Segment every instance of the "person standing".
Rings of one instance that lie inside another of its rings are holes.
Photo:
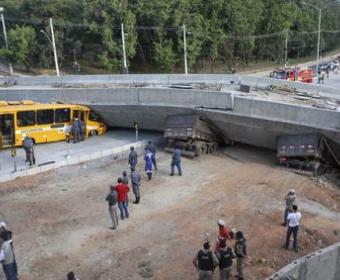
[[[198,270],[199,280],[212,280],[213,274],[213,272],[215,268],[219,263],[217,258],[215,254],[210,250],[210,244],[207,240],[203,245],[203,249],[200,249],[196,255],[193,260],[193,264],[196,268]]]
[[[179,176],[182,176],[181,159],[181,151],[178,146],[175,146],[175,148],[172,155],[171,167],[171,171],[170,176],[173,176],[175,171],[175,167],[177,168]]]
[[[145,171],[147,175],[149,181],[150,179],[151,181],[152,175],[152,169],[153,165],[152,160],[152,152],[150,150],[146,150],[145,157],[144,155],[145,167]]]
[[[84,123],[81,119],[77,120],[79,121],[79,135],[80,141],[84,141],[84,137],[85,129]]]
[[[136,168],[138,155],[137,156],[137,152],[136,152],[134,147],[132,145],[130,148],[129,159],[128,157],[128,162],[130,169],[135,168]]]
[[[12,231],[8,230],[6,225],[5,222],[0,222],[0,235],[4,233],[4,237],[7,239],[4,241],[8,241],[10,243],[12,250],[14,258],[14,270],[16,275],[18,275],[18,272],[16,260],[14,252],[14,249],[12,237]]]
[[[7,231],[1,233],[0,238],[0,262],[2,263],[3,269],[5,275],[7,280],[17,280],[17,276],[15,266],[16,268],[14,253],[11,244],[11,240],[10,242]]]
[[[232,248],[228,246],[226,240],[223,240],[220,244],[220,248],[216,255],[219,261],[220,275],[220,280],[229,280],[231,277],[232,264],[233,260],[232,259],[236,257],[232,250]]]
[[[282,224],[282,226],[285,226],[286,228],[287,222],[287,218],[288,214],[293,212],[293,205],[296,204],[296,198],[295,191],[294,189],[290,189],[288,192],[288,193],[285,198],[285,207],[284,216],[284,220]]]
[[[244,279],[243,276],[243,269],[244,259],[247,255],[246,244],[246,240],[242,232],[241,231],[237,231],[239,232],[236,232],[236,238],[235,248],[234,250],[237,258],[236,261],[237,271],[237,275],[236,277],[240,280]]]
[[[147,150],[151,151],[152,155],[152,162],[155,170],[157,170],[156,155],[156,149],[155,145],[153,145],[152,141],[148,141],[148,143],[145,149],[145,151]]]
[[[25,162],[29,162],[29,137],[25,136],[22,140],[22,145],[24,149],[26,157],[26,158]]]
[[[67,275],[67,280],[80,280],[75,274],[75,273],[71,271],[71,273],[70,271]]]
[[[117,192],[114,187],[115,186],[110,186],[110,191],[108,195],[106,196],[106,200],[108,203],[108,210],[111,218],[112,224],[112,229],[117,229],[119,223],[118,219],[117,208],[117,202],[118,196]]]
[[[29,165],[32,166],[32,164],[35,164],[35,159],[34,150],[33,145],[34,147],[34,142],[32,138],[26,135],[23,141],[23,145],[26,155],[26,161],[24,162],[29,162]]]
[[[129,192],[129,188],[128,185],[122,183],[122,178],[118,178],[117,182],[119,183],[115,186],[115,190],[117,191],[118,197],[118,205],[120,212],[121,219],[124,220],[125,218],[129,218],[128,208],[127,201],[127,193]]]
[[[140,190],[139,190],[141,183],[141,179],[140,175],[137,170],[134,169],[136,168],[132,168],[131,171],[131,180],[133,192],[135,196],[135,201],[132,203],[137,204],[140,202]]]
[[[122,175],[123,175],[122,179],[122,183],[128,185],[129,183],[129,179],[126,171],[123,171]],[[127,207],[129,203],[129,198],[127,193],[126,197]]]
[[[219,220],[217,221],[218,227],[218,235],[217,240],[215,246],[215,253],[218,252],[218,251],[220,247],[220,243],[224,241],[225,243],[226,241],[231,239],[231,234],[228,227],[226,225],[224,220]]]
[[[129,181],[129,179],[126,171],[123,171],[122,175],[123,175],[122,179],[122,183],[128,185]]]
[[[289,246],[290,240],[291,235],[293,234],[293,248],[295,252],[298,252],[297,236],[299,228],[301,218],[301,214],[302,213],[298,212],[298,207],[297,205],[293,205],[293,213],[288,214],[287,219],[288,224],[288,228],[286,236],[286,242],[284,248],[288,250]]]
[[[77,143],[79,142],[80,126],[78,119],[79,118],[74,118],[74,120],[72,126],[73,139],[74,139],[73,143]]]

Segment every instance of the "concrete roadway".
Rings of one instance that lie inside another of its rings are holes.
[[[94,155],[101,151],[113,150],[115,148],[136,143],[135,134],[135,130],[123,129],[111,129],[104,135],[89,138],[82,142],[76,144],[63,142],[65,141],[37,145],[34,147],[36,160],[36,167],[46,164],[49,162],[57,162],[65,161],[65,159],[72,159],[79,158],[84,155]],[[14,161],[11,157],[11,149],[0,150],[0,181],[2,181],[10,175],[14,175],[13,171],[14,169]],[[17,148],[17,155],[15,159],[17,166],[17,173],[31,169],[27,163],[25,163],[25,151],[21,148]],[[150,140],[155,141],[161,137],[162,133],[143,131],[139,133],[139,140]],[[128,147],[125,147],[126,152],[128,153]]]

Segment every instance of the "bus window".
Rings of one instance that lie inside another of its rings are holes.
[[[58,123],[70,122],[70,109],[68,108],[65,108],[61,109],[56,109],[55,112],[55,122]]]
[[[38,125],[45,124],[53,124],[54,120],[54,110],[50,109],[50,110],[45,109],[47,110],[38,110],[37,113],[37,123]]]
[[[31,126],[35,125],[35,111],[20,111],[22,112],[17,112],[17,125],[20,127],[27,126]]]
[[[98,114],[91,110],[89,116],[89,120],[99,122],[103,121],[102,120],[100,116]]]

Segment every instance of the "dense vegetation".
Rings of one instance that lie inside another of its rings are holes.
[[[122,68],[122,45],[120,24],[123,23],[126,34],[126,49],[130,71],[145,71],[172,72],[183,67],[183,33],[182,24],[186,25],[187,32],[189,72],[204,68],[213,72],[217,65],[223,65],[225,71],[254,60],[262,60],[283,61],[284,55],[286,33],[289,39],[288,49],[289,57],[307,56],[315,53],[318,24],[318,11],[306,5],[302,5],[300,0],[159,0],[155,1],[143,0],[0,0],[0,5],[5,8],[4,14],[7,26],[10,50],[5,50],[2,37],[0,37],[0,57],[6,57],[16,64],[29,66],[53,67],[53,54],[51,46],[43,32],[50,33],[49,18],[53,16],[58,55],[61,64],[70,64],[75,59],[97,66],[112,72],[120,72]],[[336,48],[340,41],[340,10],[336,7],[335,0],[304,0],[323,9],[322,26],[322,51]]]

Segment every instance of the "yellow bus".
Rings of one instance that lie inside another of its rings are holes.
[[[22,141],[25,136],[29,136],[33,139],[34,143],[44,143],[56,141],[65,140],[67,135],[71,132],[72,123],[74,118],[78,118],[84,122],[84,137],[96,135],[101,135],[105,133],[107,128],[98,115],[87,107],[78,105],[70,104],[49,103],[45,104],[41,103],[36,103],[29,100],[25,100],[20,102],[0,101],[0,149],[9,147],[22,146]]]

